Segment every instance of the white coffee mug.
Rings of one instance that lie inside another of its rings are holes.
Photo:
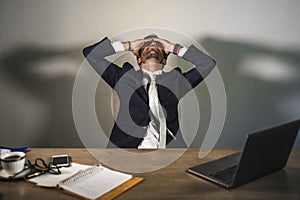
[[[1,155],[0,160],[1,160],[1,164],[3,168],[6,172],[9,175],[13,175],[17,173],[22,171],[24,169],[25,161],[25,153],[23,152],[10,152],[3,155]]]

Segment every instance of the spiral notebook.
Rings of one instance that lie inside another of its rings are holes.
[[[72,164],[73,173],[69,172],[71,169],[65,168],[66,172],[62,172],[61,176],[59,175],[53,175],[49,174],[30,179],[30,182],[33,182],[40,186],[52,187],[55,186],[59,188],[63,192],[70,195],[83,199],[112,199],[129,189],[143,180],[142,178],[134,177],[132,175],[124,173],[109,169],[105,167],[96,165],[92,166],[77,164]],[[75,169],[76,171],[74,174]]]

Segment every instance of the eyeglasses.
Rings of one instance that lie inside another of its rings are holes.
[[[147,41],[149,42],[145,42],[140,49],[143,49],[149,46],[153,43],[155,43],[155,44],[158,48],[162,48],[163,50],[163,46],[160,42],[154,41]]]
[[[29,161],[28,160],[28,165],[31,169],[36,171],[37,172],[45,173],[47,172],[53,174],[61,174],[61,172],[58,166],[54,165],[50,162],[48,164],[41,158],[36,158],[34,164],[33,164]]]
[[[153,43],[155,43],[158,48],[164,49],[162,44],[160,42],[154,41],[147,41],[149,42],[145,42],[138,51],[138,54],[141,55],[142,51],[147,47],[151,45]]]

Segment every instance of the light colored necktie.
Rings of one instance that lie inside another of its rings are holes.
[[[162,106],[161,105],[159,101],[157,89],[156,80],[156,75],[150,74],[149,75],[151,80],[148,93],[149,97],[149,105],[152,112],[159,122],[159,144],[158,148],[166,148],[166,121]]]

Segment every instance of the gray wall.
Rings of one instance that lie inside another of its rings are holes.
[[[72,91],[76,73],[83,60],[81,51],[84,46],[97,41],[105,36],[111,36],[130,29],[145,27],[160,27],[179,31],[188,35],[201,44],[217,60],[219,69],[223,77],[227,94],[227,115],[223,131],[216,147],[242,147],[246,133],[300,117],[300,39],[299,13],[300,1],[290,1],[254,0],[250,1],[234,0],[214,0],[210,1],[198,0],[155,0],[149,1],[137,0],[127,1],[107,0],[91,1],[75,0],[45,1],[31,0],[1,0],[0,5],[0,22],[1,26],[0,37],[0,122],[1,130],[0,145],[42,147],[78,147],[82,146],[74,125],[72,113]],[[110,107],[111,90],[101,81],[96,94],[96,108],[100,123],[106,133],[110,131],[113,122]],[[195,89],[200,100],[201,116],[200,129],[193,144],[195,147],[201,145],[209,120],[210,102],[205,83]],[[300,140],[298,136],[297,145],[300,148]]]

